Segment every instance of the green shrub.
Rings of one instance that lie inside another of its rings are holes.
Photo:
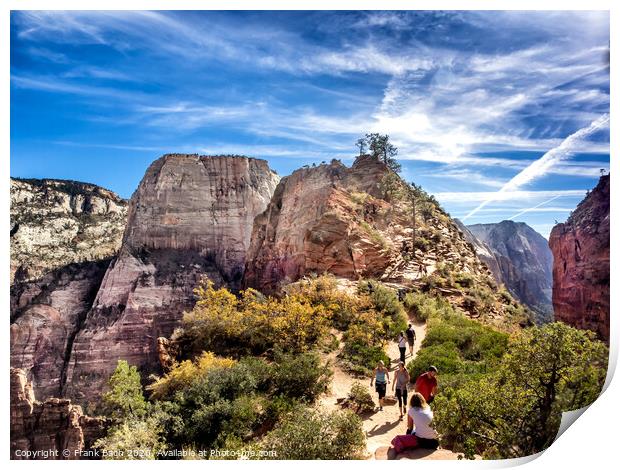
[[[94,443],[93,447],[101,452],[103,460],[152,460],[162,458],[158,454],[166,449],[166,443],[162,435],[162,430],[160,424],[156,418],[150,417],[145,419],[130,419],[112,427],[108,431],[105,437],[99,439]]]
[[[349,393],[348,398],[351,403],[355,408],[356,413],[362,413],[374,410],[375,404],[371,395],[367,387],[363,386],[360,382],[354,382]]]
[[[553,323],[538,327],[533,327],[525,330],[514,338],[496,370],[482,377],[476,377],[462,381],[456,388],[446,387],[436,399],[435,414],[435,423],[442,436],[442,443],[471,458],[476,454],[493,459],[522,457],[542,451],[551,444],[557,433],[562,412],[587,406],[596,399],[604,383],[607,370],[607,348],[589,332],[575,329],[561,323]]]
[[[130,366],[126,360],[119,360],[116,368],[109,380],[109,384],[110,390],[103,395],[103,408],[105,413],[109,416],[117,420],[133,419],[142,417],[147,413],[148,405],[144,397],[141,383],[140,374],[135,366]]]
[[[309,402],[313,402],[318,396],[326,391],[331,379],[333,373],[329,364],[321,364],[319,356],[315,353],[309,352],[298,355],[286,354],[276,354],[276,364],[273,368],[272,376],[273,390],[273,395],[283,395]]]
[[[457,347],[452,342],[439,345],[435,345],[421,348],[415,358],[407,364],[407,368],[411,377],[412,381],[415,381],[419,375],[428,370],[429,365],[435,365],[441,374],[456,374],[464,371],[464,364],[461,358]]]
[[[425,321],[433,317],[454,313],[454,309],[444,297],[438,296],[434,296],[420,292],[412,292],[407,293],[403,301],[405,308],[415,315],[415,317],[422,321]]]
[[[366,444],[361,420],[356,414],[348,410],[327,412],[306,408],[289,415],[271,432],[266,436],[263,442],[263,449],[274,454],[266,458],[301,460],[347,460],[364,458]]]

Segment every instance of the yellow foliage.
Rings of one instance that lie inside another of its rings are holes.
[[[195,361],[187,360],[177,364],[166,374],[147,387],[152,393],[151,397],[154,399],[161,399],[172,396],[175,392],[186,387],[198,378],[205,375],[211,370],[223,368],[229,368],[235,365],[236,361],[232,359],[215,356],[212,352],[203,352]]]
[[[194,309],[183,316],[184,334],[192,340],[197,349],[238,352],[246,352],[261,353],[277,346],[284,351],[300,352],[317,343],[329,331],[331,311],[320,305],[314,306],[304,295],[289,295],[279,299],[265,296],[252,289],[243,290],[238,298],[224,288],[215,289],[211,281],[205,279],[195,291],[198,300]]]

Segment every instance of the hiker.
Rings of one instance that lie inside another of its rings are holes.
[[[402,419],[407,407],[407,399],[408,391],[407,386],[410,380],[410,376],[405,366],[404,362],[399,362],[397,370],[394,373],[394,379],[392,385],[392,390],[395,394],[398,400],[399,409],[400,415],[400,419]]]
[[[407,416],[407,431],[405,435],[399,435],[395,436],[391,443],[396,452],[400,452],[404,450],[418,448],[437,449],[439,445],[438,434],[431,425],[433,418],[433,413],[422,394],[416,392],[411,396],[410,407]]]
[[[400,353],[400,362],[405,362],[406,350],[406,346],[407,344],[404,332],[401,331],[399,334],[398,341],[398,345]]]
[[[431,425],[433,417],[433,412],[421,393],[416,392],[411,396],[410,407],[408,414],[407,434],[412,434],[416,436],[419,447],[435,449],[439,446],[438,435]]]
[[[406,331],[407,341],[408,342],[410,355],[413,356],[414,342],[415,344],[416,335],[415,331],[411,323],[409,323],[408,328]]]
[[[435,366],[431,365],[426,372],[420,375],[417,379],[415,383],[415,391],[420,393],[428,404],[432,403],[433,400],[437,391],[437,377],[438,371]]]
[[[379,410],[382,411],[383,410],[384,398],[386,394],[386,388],[389,381],[389,370],[385,366],[384,362],[380,360],[377,366],[374,370],[370,385],[372,388],[374,380],[375,386],[375,390],[377,391],[379,399]]]

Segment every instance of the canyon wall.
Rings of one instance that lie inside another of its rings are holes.
[[[592,330],[602,339],[609,343],[610,307],[610,175],[601,176],[598,184],[576,208],[566,222],[555,226],[550,234],[549,245],[553,253],[553,303],[556,319],[567,323],[578,328]]]
[[[120,247],[126,219],[127,202],[110,191],[92,184],[64,180],[42,179],[19,179],[11,178],[10,195],[10,241],[11,259],[10,270],[12,283],[15,278],[20,281],[33,280],[54,269],[73,263],[105,259],[115,255]]]
[[[192,308],[194,301],[193,290],[203,275],[207,275],[218,285],[226,285],[234,289],[240,284],[245,264],[245,254],[249,244],[252,224],[256,215],[265,210],[279,178],[264,161],[242,157],[213,157],[174,154],[161,157],[150,166],[129,204],[128,221],[119,255],[111,263],[104,276],[93,304],[75,338],[67,365],[63,393],[84,403],[95,402],[120,358],[140,367],[144,377],[158,369],[157,337],[170,335],[181,319],[183,312]]]
[[[517,299],[527,306],[534,312],[538,323],[553,321],[553,310],[551,300],[553,256],[545,238],[525,223],[505,220],[499,223],[467,225],[467,229],[491,251],[494,256],[494,260],[489,260],[492,267],[496,264],[499,271],[499,282],[504,284],[508,291]]]
[[[85,416],[80,406],[72,404],[68,399],[49,398],[43,402],[37,402],[32,385],[23,369],[10,368],[10,441],[11,459],[30,460],[75,460],[81,458],[83,452],[87,451],[96,440],[105,434],[106,423],[103,419]]]

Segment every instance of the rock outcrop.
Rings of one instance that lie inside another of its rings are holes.
[[[36,395],[41,398],[56,396],[62,396],[62,387],[66,374],[67,363],[75,337],[80,329],[98,290],[110,260],[73,263],[44,274],[40,279],[24,282],[17,282],[11,286],[11,324],[10,331],[11,347],[10,366],[27,370],[33,383]]]
[[[115,255],[120,247],[126,219],[127,202],[109,190],[90,184],[64,180],[42,179],[11,179],[10,195],[11,199],[10,217],[11,283],[15,279],[19,281],[33,280],[50,271],[68,264],[105,259]]]
[[[106,422],[101,418],[85,417],[80,406],[72,404],[68,399],[49,398],[43,402],[36,401],[32,386],[24,370],[11,368],[10,373],[10,446],[12,459],[73,460],[83,457],[83,452],[88,450],[95,440],[103,436],[106,428]]]
[[[578,328],[592,330],[602,339],[609,343],[610,326],[610,176],[606,175],[601,177],[598,184],[576,208],[566,222],[555,226],[550,234],[549,245],[553,253],[553,303],[556,319],[567,323]]]
[[[245,285],[254,287],[261,291],[272,292],[280,286],[296,280],[310,272],[330,272],[341,277],[356,279],[363,276],[381,275],[390,263],[386,241],[374,226],[378,224],[387,230],[385,217],[380,221],[377,213],[389,206],[380,199],[380,183],[388,171],[383,163],[369,157],[360,157],[352,167],[348,168],[335,159],[331,164],[297,170],[280,182],[266,211],[256,218],[247,259]]]
[[[120,358],[141,367],[145,377],[149,372],[160,370],[157,338],[169,336],[178,324],[184,311],[192,309],[194,301],[193,290],[203,275],[207,275],[218,285],[225,284],[233,289],[238,287],[243,274],[246,253],[255,216],[265,210],[279,178],[264,161],[242,157],[213,157],[175,154],[162,157],[151,165],[130,201],[127,226],[119,255],[110,265],[103,279],[92,307],[75,338],[67,366],[64,394],[84,402],[95,401]]]
[[[517,299],[527,306],[535,313],[536,321],[540,323],[548,322],[553,320],[553,310],[551,300],[553,256],[545,238],[525,223],[506,220],[498,223],[470,225],[466,227],[487,249],[477,248],[478,255],[487,263],[492,271],[499,269],[499,282],[504,284],[508,291]],[[490,249],[494,259],[490,258],[487,253]]]

